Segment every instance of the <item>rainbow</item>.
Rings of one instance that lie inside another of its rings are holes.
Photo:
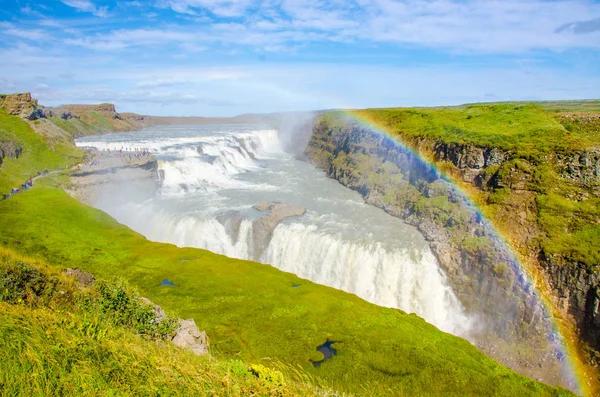
[[[562,373],[571,383],[574,392],[588,396],[593,394],[591,385],[585,380],[590,378],[587,373],[588,371],[578,353],[579,349],[563,335],[567,332],[566,327],[559,322],[554,314],[556,309],[541,289],[536,286],[533,272],[523,265],[517,253],[511,246],[509,239],[490,222],[477,204],[470,199],[468,194],[452,176],[444,172],[421,153],[401,141],[401,137],[386,131],[386,129],[364,115],[351,110],[342,110],[337,112],[347,121],[354,122],[382,137],[392,142],[404,151],[408,152],[423,164],[437,171],[446,181],[450,182],[453,188],[463,199],[465,203],[495,235],[512,257],[513,269],[517,275],[523,289],[532,292],[535,299],[535,304],[540,307],[545,317],[549,321],[547,338],[555,349],[564,356]]]

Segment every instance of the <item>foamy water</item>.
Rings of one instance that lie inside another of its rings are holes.
[[[277,131],[253,126],[166,126],[154,127],[138,132],[82,138],[77,142],[79,146],[92,146],[101,150],[148,149],[157,157],[162,180],[160,188],[151,196],[143,198],[125,188],[117,194],[97,198],[95,205],[152,240],[206,249],[232,257],[260,261],[316,282],[353,293],[373,303],[415,313],[445,331],[463,336],[467,335],[472,325],[462,306],[446,282],[445,277],[423,237],[412,227],[376,208],[365,204],[360,195],[340,185],[306,162],[300,161],[282,150]],[[279,201],[304,207],[308,210],[304,216],[286,219],[275,228],[269,241],[256,252],[251,222],[264,214],[251,207],[263,201]]]

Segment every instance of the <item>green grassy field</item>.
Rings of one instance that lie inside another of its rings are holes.
[[[596,112],[600,111],[600,99],[585,99],[583,100],[560,100],[554,101],[550,100],[544,101],[523,101],[509,102],[516,104],[533,104],[538,106],[545,110],[552,112]],[[491,102],[489,103],[467,104],[462,106],[479,105],[487,105],[504,104],[508,102]]]
[[[554,150],[571,150],[597,146],[600,138],[600,133],[592,135],[575,129],[568,131],[561,123],[559,118],[532,104],[504,103],[491,105],[469,105],[464,107],[432,108],[399,108],[359,110],[353,112],[374,122],[379,126],[384,127],[386,131],[399,134],[405,139],[425,138],[442,140],[447,143],[471,143],[476,145],[494,147],[515,152],[518,156],[528,158],[541,158]],[[335,117],[336,113],[330,113],[331,116]]]
[[[150,242],[100,211],[88,207],[65,194],[59,186],[68,182],[65,176],[52,176],[37,183],[35,188],[0,203],[0,246],[23,255],[46,260],[54,268],[79,267],[109,281],[117,277],[123,279],[145,296],[183,318],[193,317],[201,329],[206,329],[211,341],[212,353],[225,368],[232,359],[279,369],[288,378],[299,372],[307,379],[318,378],[336,390],[360,395],[551,396],[571,394],[544,385],[516,374],[481,353],[467,341],[439,331],[416,316],[370,304],[353,295],[309,282],[266,265],[228,258],[198,249],[182,249],[171,245]],[[37,373],[44,374],[48,365],[57,361],[51,346],[63,346],[73,334],[56,326],[56,336],[42,338],[47,322],[62,321],[60,312],[49,313],[28,308],[2,310],[2,323],[31,335],[27,342],[10,342],[11,348],[32,350],[5,350],[8,354],[26,351],[17,359],[2,361],[11,377],[5,381],[13,388],[12,379],[24,379],[23,372],[37,364]],[[69,367],[71,376],[79,376],[73,390],[96,390],[114,381],[104,371],[118,370],[119,353],[91,360],[90,367],[81,371],[60,361],[57,372]],[[119,381],[134,390],[144,383],[144,378],[137,379],[136,364],[173,362],[173,348],[166,347],[147,348],[147,344],[136,345],[138,337],[126,336],[122,342],[137,352],[121,363],[133,369],[127,373],[132,379]],[[334,340],[339,354],[316,369],[309,362],[323,357],[314,349],[327,339]],[[2,115],[17,134],[30,135],[31,131],[23,121]],[[9,170],[30,169],[29,158],[24,155]],[[169,380],[154,371],[146,376],[151,379],[157,373],[157,384],[169,384]],[[220,377],[222,372],[212,373],[209,365],[207,372],[195,377]],[[176,287],[159,287],[164,278],[174,282]],[[108,330],[114,340],[121,340],[120,330]],[[36,388],[50,387],[43,377]],[[170,370],[168,364],[153,364],[158,369]],[[14,173],[6,171],[2,178],[15,178]],[[48,373],[49,379],[60,379],[59,375]],[[80,321],[79,314],[75,313],[72,321]],[[154,355],[167,354],[163,361]],[[147,394],[160,395],[153,388]],[[233,377],[229,383],[236,383],[240,379]],[[75,157],[56,160],[75,161]],[[187,366],[171,371],[186,371]],[[46,165],[52,160],[40,160]]]

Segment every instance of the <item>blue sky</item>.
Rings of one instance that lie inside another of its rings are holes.
[[[528,99],[575,99],[600,97],[600,1],[486,0],[341,0],[319,1],[295,0],[152,0],[148,1],[52,0],[37,2],[22,0],[3,0],[0,15],[0,92],[30,91],[45,104],[114,102],[119,110],[160,115],[228,116],[242,113],[339,108],[452,105],[468,102]]]

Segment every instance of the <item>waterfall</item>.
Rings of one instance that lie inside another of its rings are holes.
[[[136,135],[116,134],[82,140],[79,145],[114,150],[149,150],[156,155],[161,176],[161,186],[156,196],[141,202],[116,197],[98,202],[98,207],[114,216],[118,220],[152,240],[171,243],[180,246],[201,248],[232,257],[259,261],[310,280],[352,293],[372,303],[415,313],[444,331],[463,336],[469,333],[473,323],[451,289],[423,237],[413,228],[379,210],[364,204],[357,194],[326,178],[319,171],[283,152],[279,143],[277,131],[266,129],[246,129],[239,127],[215,131],[208,129],[193,130],[191,125],[144,131]],[[265,201],[288,200],[307,209],[306,215],[285,220],[269,231],[270,237],[258,253],[254,252],[255,242],[252,224],[265,213],[254,209],[252,205]]]

